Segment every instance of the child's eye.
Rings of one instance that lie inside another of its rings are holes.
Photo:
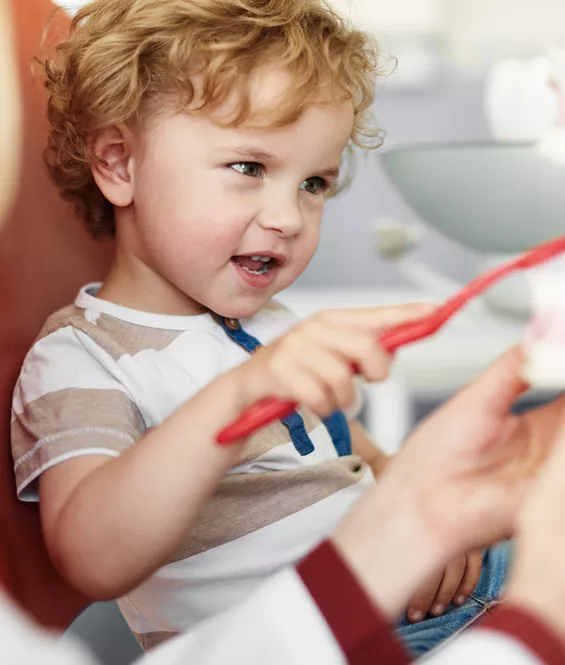
[[[252,162],[239,162],[228,165],[229,167],[240,173],[245,176],[254,178],[258,178],[262,176],[264,172],[264,167],[260,163]]]
[[[321,177],[315,176],[304,181],[301,186],[301,189],[311,194],[315,195],[320,193],[324,193],[328,191],[330,186],[327,180]]]

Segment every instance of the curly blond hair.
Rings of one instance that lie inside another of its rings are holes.
[[[193,108],[197,98],[199,109],[213,110],[220,107],[235,90],[238,94],[238,112],[229,122],[236,127],[254,114],[249,98],[250,80],[260,65],[271,63],[288,69],[294,81],[284,104],[277,111],[276,123],[280,125],[296,120],[309,105],[316,103],[322,85],[330,84],[344,98],[354,102],[355,122],[350,142],[367,148],[380,145],[380,134],[369,119],[378,64],[377,48],[366,34],[349,26],[324,0],[95,0],[78,12],[73,21],[68,39],[57,46],[54,56],[44,62],[50,126],[46,160],[51,173],[63,196],[73,202],[92,235],[112,238],[115,234],[114,209],[95,184],[91,170],[95,158],[89,149],[88,137],[101,128],[123,122],[137,129],[159,104],[150,103],[167,98],[176,100],[179,110]],[[195,76],[199,82],[198,98],[194,86]]]

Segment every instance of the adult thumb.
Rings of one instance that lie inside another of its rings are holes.
[[[462,390],[455,399],[459,402],[459,407],[465,407],[466,412],[475,412],[479,409],[482,414],[489,414],[498,418],[507,414],[515,401],[528,389],[528,385],[521,376],[524,359],[523,352],[521,346],[515,346],[500,357],[476,379]]]

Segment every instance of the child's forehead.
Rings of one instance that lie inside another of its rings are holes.
[[[330,84],[319,83],[314,90],[310,89],[305,96],[304,90],[298,90],[300,81],[294,73],[286,68],[269,65],[258,67],[242,86],[234,85],[225,100],[213,110],[213,116],[221,123],[227,123],[240,111],[242,101],[246,100],[249,106],[247,124],[257,126],[272,126],[278,122],[283,109],[290,109],[299,107],[306,96],[310,105],[337,103],[338,91],[331,88]]]
[[[257,141],[290,149],[298,141],[308,142],[310,138],[319,142],[323,139],[323,143],[331,150],[332,138],[336,138],[340,141],[347,141],[352,133],[354,121],[353,103],[349,101],[318,102],[305,109],[296,117],[285,117],[284,109],[281,116],[281,109],[284,105],[284,98],[277,104],[267,103],[271,101],[265,96],[262,104],[257,107],[251,107],[249,114],[242,122],[235,124],[228,123],[232,116],[223,112],[225,109],[207,114],[205,125],[210,129],[209,134],[220,142],[236,143],[254,145]],[[281,99],[277,95],[273,99]]]
[[[293,84],[295,83],[295,78],[289,70],[281,67],[269,66],[264,66],[256,69],[249,81],[249,95],[253,110],[258,113],[267,112],[277,105],[286,100],[292,93]],[[235,91],[235,99],[239,96]]]
[[[231,125],[220,122],[210,113],[205,110],[194,112],[181,112],[156,119],[155,125],[147,127],[147,132],[141,131],[141,145],[154,154],[162,154],[165,149],[170,156],[189,153],[194,157],[206,159],[254,161],[272,166],[324,168],[329,174],[331,170],[338,171],[343,152],[351,138],[354,119],[353,102],[342,102],[338,104],[318,105],[309,108],[293,122],[282,124],[270,122],[267,114],[257,118],[253,113],[241,124]]]
[[[338,136],[339,141],[348,140],[353,130],[355,115],[353,101],[345,98],[329,86],[319,86],[319,90],[311,95],[305,108],[301,107],[302,97],[295,94],[295,81],[291,72],[279,67],[261,67],[248,80],[248,84],[243,90],[234,85],[224,100],[212,105],[205,99],[199,80],[194,80],[195,94],[192,104],[187,108],[177,109],[175,125],[179,132],[185,130],[187,134],[197,132],[200,144],[205,141],[211,144],[256,145],[257,141],[284,145],[287,140],[290,144],[305,134],[318,135],[323,132]],[[245,107],[245,114],[240,113]],[[329,131],[335,126],[336,131]]]

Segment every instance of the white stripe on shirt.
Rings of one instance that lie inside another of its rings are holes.
[[[298,512],[239,538],[199,554],[163,567],[149,580],[120,601],[120,606],[132,630],[139,633],[155,631],[180,631],[188,629],[198,622],[224,610],[249,594],[262,582],[278,570],[298,561],[329,535],[344,516],[360,497],[373,483],[373,474],[368,468],[363,478],[358,482]]]

